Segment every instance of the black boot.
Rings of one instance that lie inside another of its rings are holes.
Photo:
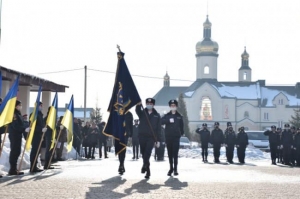
[[[141,171],[142,174],[146,172],[146,166],[147,165],[143,164]]]
[[[173,165],[170,165],[170,169],[167,174],[169,176],[171,176],[173,172],[174,168],[173,170]]]
[[[177,165],[175,165],[174,168],[174,176],[175,176],[179,175],[177,169]]]
[[[20,172],[15,168],[10,168],[9,172],[7,173],[10,175],[23,175],[24,173],[25,172]]]
[[[118,171],[121,176],[123,173],[125,173],[125,169],[124,165],[120,165]]]
[[[148,179],[150,178],[150,166],[148,165],[146,169],[146,173],[145,178]]]

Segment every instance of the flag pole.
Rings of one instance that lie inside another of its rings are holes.
[[[4,136],[3,140],[0,147],[0,158],[2,154],[2,151],[4,147],[5,140],[8,128],[8,125],[6,125]],[[1,136],[1,135],[0,134],[0,136]]]
[[[42,142],[44,138],[45,132],[43,132],[39,145],[37,152],[35,156],[35,157],[34,161],[30,170],[32,173],[33,169],[33,168],[37,160],[37,156],[38,157]],[[43,128],[47,128],[47,124],[46,126]]]
[[[52,159],[57,146],[58,141],[61,135],[62,130],[60,129],[58,136],[57,135],[57,140],[54,146],[50,159],[47,166],[47,169],[49,169],[49,167],[51,164]]]
[[[26,147],[27,141],[28,143],[28,139],[30,132],[30,129],[29,131],[27,134],[26,140],[22,154],[20,161],[18,171],[17,169],[17,174],[19,174],[19,172],[21,169],[21,167],[23,162],[23,158],[25,153]],[[32,123],[30,126],[30,128],[31,130]]]

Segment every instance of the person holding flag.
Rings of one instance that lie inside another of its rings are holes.
[[[23,118],[21,114],[22,106],[21,101],[17,100],[16,102],[14,115],[13,120],[13,121],[9,126],[9,133],[10,147],[11,149],[9,157],[10,167],[10,169],[8,173],[10,175],[23,175],[24,173],[17,170],[17,161],[21,153],[22,137],[23,133],[25,132],[29,132],[30,128],[29,127],[25,129]]]
[[[48,110],[46,117],[44,119],[45,121],[47,126],[47,130],[45,136],[46,150],[45,154],[45,158],[44,169],[54,169],[54,167],[51,167],[50,164],[51,164],[50,160],[52,152],[53,152],[55,140],[56,130],[57,109],[57,104],[58,102],[57,97],[57,93],[56,93],[52,103],[52,106],[49,107]]]
[[[118,45],[119,51],[117,54],[118,61],[116,74],[114,86],[111,98],[108,109],[108,111],[110,114],[107,122],[102,133],[106,135],[114,138],[115,142],[115,154],[118,155],[125,151],[126,149],[128,137],[130,134],[130,132],[127,132],[128,127],[125,119],[127,114],[132,107],[141,102],[141,100],[125,61],[124,58],[124,53],[120,49]],[[125,153],[124,155],[119,156],[119,160],[120,164],[118,170],[118,174],[123,174],[125,171],[124,163],[123,159],[125,159]]]
[[[30,156],[31,170],[29,171],[34,172],[39,172],[43,171],[43,170],[37,167],[37,165],[36,156],[37,158],[40,152],[39,147],[39,146],[42,139],[42,134],[46,132],[47,131],[47,127],[45,127],[45,122],[44,122],[42,110],[43,104],[42,102],[38,102],[38,110],[36,119],[36,123],[33,136],[31,145],[32,145]],[[31,115],[33,114],[35,113],[31,113]]]
[[[155,99],[151,98],[147,98],[146,101],[146,107],[145,109],[143,108],[141,103],[139,103],[136,107],[136,114],[138,115],[140,123],[139,126],[139,140],[143,161],[143,165],[141,171],[141,173],[146,173],[145,177],[147,180],[150,176],[150,159],[152,150],[155,144],[155,147],[159,148],[160,144],[161,134],[161,119],[160,115],[154,108],[155,103]]]

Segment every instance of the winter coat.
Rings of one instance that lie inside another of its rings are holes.
[[[226,130],[225,135],[225,144],[228,145],[235,145],[236,143],[237,136],[235,132],[233,131]]]
[[[277,146],[280,144],[279,141],[279,137],[277,132],[275,130],[275,132],[268,130],[264,132],[264,136],[265,135],[269,137],[269,141],[270,145]]]
[[[176,111],[175,115],[174,113],[173,115],[171,111],[167,113],[167,114],[162,117],[161,121],[162,125],[165,125],[165,136],[167,140],[169,139],[176,138],[180,138],[184,133],[184,129],[183,119],[182,115],[178,112]],[[170,119],[173,119],[174,122],[172,123],[171,124]]]
[[[220,145],[224,143],[224,135],[222,130],[218,128],[215,128],[212,132],[210,138],[211,142],[210,140],[211,144],[216,145]]]
[[[281,138],[281,144],[286,147],[291,147],[291,146],[293,143],[293,136],[291,131],[289,130],[284,129],[282,133],[282,138],[281,136],[282,140]]]
[[[208,144],[210,141],[210,131],[207,129],[201,129],[199,127],[196,131],[196,134],[197,132],[200,136],[201,144],[203,146],[209,145]]]
[[[248,135],[243,131],[241,131],[237,134],[236,145],[239,145],[241,147],[245,147],[249,144],[248,141]]]

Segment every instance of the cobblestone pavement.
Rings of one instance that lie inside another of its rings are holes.
[[[253,161],[243,165],[236,164],[228,165],[224,163],[218,164],[209,163],[207,164],[202,163],[200,159],[179,158],[179,176],[175,177],[168,177],[166,174],[168,170],[168,161],[155,162],[151,159],[151,178],[148,180],[144,179],[144,174],[139,173],[142,165],[142,160],[132,161],[128,155],[125,163],[126,173],[122,176],[117,175],[118,161],[114,156],[103,160],[77,160],[58,162],[55,169],[32,175],[25,171],[25,175],[21,177],[17,177],[5,176],[0,179],[0,199],[6,199],[29,198],[31,199],[40,198],[78,199],[87,198],[95,199],[126,198],[250,198],[299,198],[300,194],[300,168],[287,167],[281,165],[275,166],[271,166],[269,162],[263,161]]]

